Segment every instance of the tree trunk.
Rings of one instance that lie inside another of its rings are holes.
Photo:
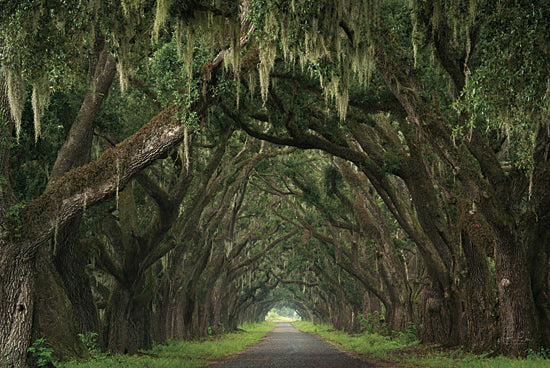
[[[80,213],[56,231],[54,253],[39,251],[38,256],[38,263],[44,266],[38,268],[37,282],[46,279],[51,280],[52,285],[41,285],[55,291],[46,296],[39,290],[37,294],[37,307],[35,311],[35,320],[42,322],[33,327],[35,335],[46,338],[54,346],[56,359],[66,359],[81,358],[87,355],[84,345],[78,337],[78,333],[99,332],[99,318],[92,294],[88,276],[86,272],[87,250],[83,248],[78,239],[78,232],[82,216]],[[72,125],[67,138],[59,153],[51,173],[47,187],[51,187],[58,179],[70,169],[81,166],[89,162],[92,142],[92,123],[103,101],[107,96],[116,71],[114,59],[107,51],[103,42],[98,41],[92,57],[89,79],[91,91],[86,94],[77,118]],[[64,328],[55,328],[50,321],[59,321],[59,315],[63,315],[67,323],[63,323]],[[50,308],[55,304],[60,308]],[[41,260],[42,256],[49,259]],[[76,328],[72,326],[76,321]]]
[[[464,261],[466,264],[466,274],[461,277],[461,290],[462,306],[459,317],[460,340],[461,344],[476,353],[493,350],[496,346],[497,336],[495,309],[496,304],[494,287],[492,278],[489,269],[485,250],[481,250],[474,244],[466,233],[463,233],[462,240],[462,247],[464,251]]]
[[[417,321],[419,321],[420,327],[418,333],[421,340],[425,343],[440,343],[444,345],[456,345],[450,338],[449,333],[452,326],[452,317],[443,293],[437,285],[433,285],[429,279],[424,279],[422,283],[417,312],[418,316]]]
[[[0,366],[8,368],[23,368],[27,367],[26,359],[31,337],[32,322],[34,303],[33,299],[34,287],[34,260],[18,257],[18,247],[2,238],[0,242],[0,357]]]
[[[97,38],[91,59],[88,79],[91,91],[86,94],[77,117],[71,126],[68,136],[59,152],[55,163],[51,171],[47,187],[50,187],[69,170],[87,164],[90,160],[90,156],[92,141],[92,124],[103,101],[107,97],[116,72],[115,60],[109,53],[103,39]],[[83,249],[78,239],[78,231],[82,215],[77,215],[57,231],[57,236],[53,258],[56,268],[60,275],[68,297],[73,306],[79,333],[99,332],[99,321],[91,290],[86,272],[86,254],[87,250]]]
[[[193,288],[184,291],[179,297],[180,302],[177,310],[180,321],[182,333],[178,334],[178,338],[183,338],[188,339],[192,338],[198,334],[195,328],[194,314],[195,315],[196,296]]]
[[[228,277],[227,275],[223,275],[221,280],[217,284],[215,288],[215,292],[213,294],[212,323],[213,323],[212,327],[215,334],[221,334],[223,329],[227,326],[223,326],[222,317],[222,310],[224,306],[224,301],[226,294],[226,292],[229,287]]]
[[[78,231],[81,215],[70,221],[68,225],[61,229],[57,239],[56,251],[54,255],[54,261],[56,269],[63,281],[63,285],[74,311],[79,333],[95,332],[99,332],[99,317],[91,289],[89,277],[86,272],[89,249],[85,248],[78,239]]]
[[[390,302],[388,306],[386,306],[385,320],[389,331],[396,331],[405,332],[407,329],[408,323],[413,320],[412,304],[408,294],[395,290],[388,290],[390,296],[389,298]],[[394,285],[389,285],[387,289],[392,289]]]
[[[550,229],[550,216],[539,217],[539,220],[532,219],[532,224],[534,224],[534,229],[529,233],[528,262],[531,279],[531,284],[541,336],[541,342],[542,346],[550,347],[550,248],[550,232],[547,230]]]
[[[502,351],[505,355],[516,356],[526,354],[528,349],[536,349],[539,341],[537,334],[536,319],[530,276],[527,267],[525,250],[520,239],[511,236],[500,236],[496,243],[495,252],[495,265],[500,304],[500,311],[501,335],[500,343]]]
[[[53,264],[49,256],[49,249],[45,248],[40,251],[42,254],[36,259],[36,269],[41,271],[35,274],[35,302],[33,324],[33,340],[40,338],[45,338],[47,342],[54,350],[53,357],[59,360],[79,360],[89,358],[89,354],[87,348],[78,337],[79,330],[72,304],[67,296],[62,281],[57,273]]]
[[[538,319],[542,346],[550,347],[550,230],[550,191],[548,185],[550,181],[550,162],[548,158],[548,152],[550,145],[550,134],[546,128],[548,123],[542,123],[536,138],[536,147],[534,155],[535,166],[532,177],[531,201],[529,201],[527,214],[522,222],[526,234],[525,239],[527,250],[527,259],[530,273],[532,290]]]
[[[136,300],[135,291],[118,285],[113,292],[106,315],[107,327],[106,333],[108,350],[112,352],[128,354],[136,354],[139,349],[149,349],[151,346],[150,329],[151,313],[150,302],[146,297],[144,300]]]
[[[373,312],[376,310],[380,311],[381,307],[381,301],[375,295],[368,291],[363,292],[362,314],[365,315]]]

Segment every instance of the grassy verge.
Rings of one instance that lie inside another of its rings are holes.
[[[224,335],[218,339],[201,341],[176,341],[163,345],[157,345],[151,350],[142,352],[135,356],[98,354],[91,360],[84,362],[70,362],[57,364],[61,368],[185,368],[203,367],[217,360],[243,350],[256,342],[275,327],[275,323],[263,322],[255,324],[244,325],[240,327],[245,333],[231,333]]]
[[[357,335],[350,335],[340,331],[333,330],[331,325],[314,325],[310,322],[298,321],[292,324],[300,330],[314,334],[346,350],[355,352],[368,358],[385,360],[394,362],[404,366],[415,367],[438,367],[475,368],[550,368],[550,359],[545,359],[539,354],[531,354],[525,359],[513,359],[500,356],[491,358],[476,355],[455,349],[444,349],[435,345],[423,345],[416,342],[405,343],[398,338],[393,340],[386,336],[361,334]]]

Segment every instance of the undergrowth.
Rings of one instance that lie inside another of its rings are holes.
[[[292,324],[302,331],[314,334],[345,350],[354,352],[370,359],[379,359],[392,361],[402,366],[444,368],[450,367],[458,368],[550,368],[550,351],[542,349],[536,352],[530,351],[526,358],[510,358],[499,356],[490,358],[486,355],[476,355],[457,349],[445,349],[436,345],[419,344],[416,338],[411,340],[413,332],[410,325],[408,331],[400,334],[390,333],[388,337],[375,333],[366,332],[359,334],[352,335],[336,330],[330,325],[315,325],[311,322],[297,321]]]
[[[58,363],[57,366],[61,368],[186,368],[203,367],[217,360],[245,349],[260,339],[268,332],[275,327],[275,323],[264,322],[253,324],[246,324],[239,327],[246,332],[240,333],[228,333],[215,340],[191,341],[174,341],[161,345],[157,345],[150,350],[141,352],[137,355],[111,355],[94,352],[92,359],[84,362],[74,362]],[[91,349],[96,348],[91,343]]]

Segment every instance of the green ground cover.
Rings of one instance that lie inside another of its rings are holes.
[[[247,324],[240,327],[244,332],[226,334],[217,339],[198,341],[176,341],[163,345],[157,345],[152,349],[133,356],[121,355],[93,354],[93,359],[83,362],[71,362],[55,364],[61,368],[186,368],[202,367],[222,358],[238,352],[253,344],[274,328],[276,324],[271,322],[263,322],[254,324]]]
[[[490,358],[485,355],[476,355],[456,349],[445,349],[439,346],[421,344],[405,334],[396,334],[394,338],[373,334],[364,334],[350,335],[341,331],[335,330],[329,325],[315,325],[311,322],[297,321],[292,324],[302,331],[314,334],[347,351],[352,351],[370,358],[392,361],[404,366],[417,367],[432,367],[481,368],[550,368],[550,359],[544,359],[550,356],[549,352],[544,351],[537,353],[531,352],[526,358],[516,359],[499,356]]]

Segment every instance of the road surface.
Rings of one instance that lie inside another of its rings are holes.
[[[327,368],[340,367],[347,368],[374,367],[365,362],[351,357],[341,352],[329,343],[320,340],[312,335],[299,331],[289,323],[278,323],[276,328],[270,332],[259,342],[243,352],[230,357],[223,362],[212,365],[209,367],[224,368],[279,368],[283,367],[302,368]]]

